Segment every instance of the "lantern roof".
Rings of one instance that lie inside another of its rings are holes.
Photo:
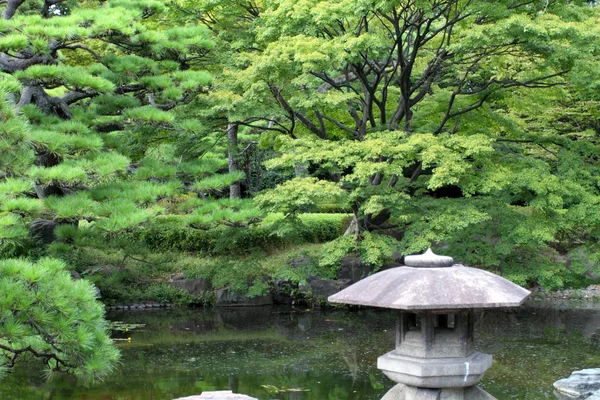
[[[376,273],[329,297],[329,302],[407,310],[447,310],[485,308],[512,307],[521,305],[529,295],[529,291],[499,276],[489,272],[454,263],[451,257],[439,256],[428,250],[425,254],[405,257],[406,266],[393,268]]]

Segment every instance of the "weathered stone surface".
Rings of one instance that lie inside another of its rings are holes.
[[[481,389],[475,386],[462,389],[441,389],[435,390],[411,387],[402,384],[398,384],[388,391],[381,400],[496,400],[493,396]]]
[[[333,294],[338,292],[343,289],[348,287],[351,283],[351,279],[339,279],[335,280],[331,279],[323,279],[315,277],[308,279],[312,294],[313,300],[317,300],[320,298],[327,298]]]
[[[296,268],[305,267],[315,262],[310,257],[304,256],[296,258],[289,262],[289,264],[292,268]]]
[[[183,274],[178,274],[172,278],[168,285],[187,291],[190,294],[194,296],[202,294],[211,289],[209,282],[202,278],[190,279],[189,280],[184,278]]]
[[[573,372],[570,377],[556,381],[553,385],[556,391],[556,397],[561,400],[566,399],[575,399],[580,400],[587,399],[596,394],[600,389],[600,368],[593,369],[586,369]]]
[[[273,286],[273,300],[274,304],[285,305],[289,305],[296,304],[303,301],[303,297],[297,288],[299,287],[298,283],[290,280],[282,280],[280,279],[275,282]]]
[[[373,271],[372,267],[368,266],[363,263],[359,257],[353,256],[345,256],[340,262],[340,267],[337,274],[337,279],[340,280],[345,279],[349,279],[353,283],[357,282],[372,273]]]
[[[44,244],[49,244],[56,240],[56,237],[54,233],[54,229],[60,224],[57,222],[52,220],[42,219],[36,219],[29,223],[31,231],[33,235],[39,237]]]
[[[215,291],[215,306],[221,307],[234,306],[260,306],[273,304],[273,297],[271,293],[268,293],[262,296],[249,297],[226,288]]]
[[[240,394],[235,394],[230,391],[215,391],[213,392],[204,392],[200,395],[189,396],[187,397],[175,399],[176,400],[258,400],[255,398]]]
[[[458,309],[479,308],[509,307],[521,305],[531,292],[499,276],[482,270],[461,265],[455,265],[451,267],[429,268],[399,267],[379,272],[360,281],[336,294],[329,297],[329,302],[409,310]]]
[[[377,367],[387,376],[395,382],[417,387],[430,388],[457,388],[473,386],[482,379],[484,374],[492,364],[492,355],[476,352],[465,358],[422,358],[398,355],[394,350],[378,358]]]

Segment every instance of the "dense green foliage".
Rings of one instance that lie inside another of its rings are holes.
[[[251,3],[209,2],[200,7],[183,2],[198,20],[218,32],[218,38],[228,43],[238,63],[230,71],[232,90],[249,104],[260,102],[254,112],[278,125],[266,124],[261,140],[281,153],[265,163],[272,170],[296,172],[300,177],[260,194],[256,200],[266,212],[302,213],[324,202],[335,202],[353,210],[354,219],[345,236],[334,243],[322,262],[333,265],[348,252],[359,253],[365,262],[379,268],[392,252],[415,253],[432,245],[468,264],[492,269],[521,284],[540,284],[548,288],[583,284],[590,278],[597,279],[598,223],[595,210],[599,201],[597,112],[591,111],[598,99],[592,88],[599,82],[598,59],[598,10],[586,3],[562,2],[537,2],[419,1],[374,3],[352,0],[334,2],[314,0],[300,2],[280,0]],[[228,35],[238,21],[248,21],[244,35]]]
[[[211,302],[211,292],[199,299],[167,283],[176,274],[207,280],[211,291],[224,288],[259,296],[285,280],[296,289],[312,275],[334,278],[344,256],[356,256],[372,271],[431,246],[465,264],[490,269],[520,284],[551,289],[581,286],[600,279],[600,160],[600,96],[600,12],[593,2],[556,0],[514,1],[444,0],[376,1],[354,0],[201,0],[145,1],[6,0],[0,28],[0,259],[55,257],[101,288],[105,302],[157,301],[178,303]],[[296,256],[310,258],[306,267],[290,267]],[[24,287],[14,295],[28,295],[32,288]]]
[[[85,381],[92,382],[101,380],[111,372],[119,358],[119,353],[107,333],[108,326],[104,319],[104,306],[97,301],[94,288],[90,283],[82,280],[73,281],[63,262],[45,258],[34,264],[16,259],[0,260],[0,289],[3,294],[0,303],[0,373],[4,373],[25,357],[35,357],[45,364],[48,377],[57,372],[71,372]]]
[[[350,216],[342,214],[303,214],[298,222],[291,226],[287,226],[280,215],[275,214],[260,225],[245,229],[238,229],[224,226],[210,230],[195,229],[185,225],[185,219],[177,215],[170,218],[158,218],[138,232],[138,239],[143,240],[152,249],[167,251],[191,251],[206,254],[243,254],[258,250],[273,250],[288,245],[301,242],[316,243],[331,241],[337,238],[343,233],[341,229],[343,221]],[[275,227],[282,225],[284,229],[279,230]]]

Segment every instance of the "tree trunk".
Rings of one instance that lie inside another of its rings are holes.
[[[229,172],[231,173],[239,171],[239,165],[238,158],[239,154],[238,141],[238,135],[239,125],[234,123],[230,123],[227,127],[228,156],[228,160]],[[239,181],[230,185],[230,199],[237,199],[241,198],[241,185]]]
[[[28,104],[34,104],[47,115],[55,115],[64,119],[70,119],[72,115],[68,104],[63,100],[61,98],[49,96],[45,91],[43,87],[38,85],[33,86],[24,86],[21,92],[21,97],[17,107],[21,107]]]
[[[387,223],[391,216],[391,211],[388,209],[384,209],[377,214],[367,214],[361,217],[358,216],[356,211],[347,229],[344,234],[344,236],[351,235],[359,236],[361,231],[368,231],[366,232],[382,230],[390,227]]]
[[[17,10],[25,0],[8,0],[7,3],[5,10],[2,13],[2,18],[6,20],[10,19],[13,17]]]

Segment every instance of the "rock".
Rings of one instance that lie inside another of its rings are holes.
[[[182,274],[177,274],[169,283],[169,285],[187,291],[191,295],[195,296],[200,295],[211,289],[210,284],[203,278],[199,278],[187,280],[184,278]]]
[[[274,304],[293,305],[295,300],[291,293],[298,291],[298,283],[288,280],[282,280],[280,279],[275,282],[273,286],[273,300]]]
[[[221,307],[228,306],[252,306],[273,305],[273,297],[271,293],[261,296],[249,297],[240,293],[232,291],[227,288],[217,290],[215,297],[215,306]]]
[[[255,398],[240,394],[235,394],[231,391],[215,391],[213,392],[204,392],[200,395],[190,396],[182,398],[174,399],[177,400],[258,400]]]
[[[556,391],[555,394],[558,399],[575,399],[580,400],[587,399],[600,391],[600,368],[596,368],[594,369],[586,369],[573,372],[569,378],[561,379],[555,382],[553,385]]]
[[[337,276],[337,280],[349,279],[353,283],[357,282],[372,273],[373,269],[362,262],[359,257],[353,256],[345,256],[340,262],[341,265],[338,271]]]
[[[335,280],[331,279],[325,279],[314,277],[308,280],[311,288],[313,303],[318,302],[322,299],[326,299],[330,296],[349,286],[353,282],[349,279],[339,279]]]
[[[115,266],[110,264],[94,266],[87,267],[83,273],[86,275],[90,275],[101,274],[105,277],[107,277],[111,275],[119,270],[119,268]]]
[[[70,271],[71,276],[73,280],[78,280],[82,279],[80,274],[76,271],[72,270],[74,271]]]
[[[306,256],[304,256],[295,259],[289,262],[289,265],[293,268],[298,268],[307,266],[315,262],[310,258]]]
[[[55,241],[56,237],[54,233],[54,229],[60,224],[57,222],[52,220],[42,219],[36,219],[29,223],[31,231],[33,235],[39,237],[43,244],[49,244]]]

